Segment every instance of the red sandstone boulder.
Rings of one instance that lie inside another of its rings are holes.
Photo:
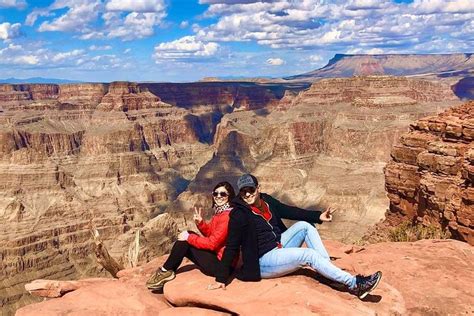
[[[335,264],[353,273],[369,273],[380,269],[384,276],[378,287],[362,301],[347,292],[344,287],[324,279],[307,267],[290,276],[256,282],[242,282],[234,279],[225,290],[206,290],[207,285],[214,282],[213,278],[204,275],[189,265],[182,267],[175,280],[165,285],[164,294],[153,294],[146,289],[144,283],[151,273],[163,263],[164,257],[156,259],[141,267],[124,270],[119,273],[119,279],[85,285],[62,297],[21,308],[16,315],[150,315],[211,315],[231,313],[246,315],[259,313],[271,315],[305,315],[310,314],[329,315],[456,315],[472,313],[474,304],[474,289],[471,284],[474,277],[474,248],[468,244],[452,240],[425,240],[411,243],[381,243],[362,247],[346,245],[338,242],[325,242]]]

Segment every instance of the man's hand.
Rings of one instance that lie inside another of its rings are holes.
[[[186,231],[182,231],[178,236],[178,241],[186,241],[188,239],[189,235],[190,234]]]
[[[323,222],[331,222],[333,218],[332,214],[337,211],[335,210],[337,209],[330,207],[329,207],[321,214],[319,219]]]
[[[221,288],[224,290],[226,290],[226,285],[223,283],[222,283],[217,282],[213,284],[209,284],[207,288],[207,290],[215,290]]]
[[[201,207],[197,208],[195,205],[194,210],[193,220],[197,223],[199,223],[203,220],[202,215],[202,209]]]

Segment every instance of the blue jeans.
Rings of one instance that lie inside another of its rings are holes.
[[[349,273],[342,270],[331,263],[330,258],[315,227],[306,222],[301,221],[296,223],[283,233],[281,237],[281,241],[283,248],[276,248],[263,255],[259,260],[261,276],[263,278],[271,278],[283,276],[293,272],[307,265],[328,279],[342,283],[351,288],[356,287],[356,278]],[[308,248],[300,248],[303,242],[305,241]]]

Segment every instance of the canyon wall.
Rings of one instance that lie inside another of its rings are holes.
[[[347,241],[358,240],[369,227],[382,219],[388,206],[388,200],[385,193],[383,168],[390,157],[390,152],[400,136],[408,130],[409,124],[420,118],[437,113],[459,102],[448,86],[412,79],[382,76],[322,80],[296,95],[292,93],[285,94],[278,106],[254,111],[235,111],[224,116],[218,126],[214,139],[216,151],[212,159],[203,166],[189,186],[167,210],[171,214],[187,214],[187,221],[181,220],[180,225],[192,225],[190,209],[193,204],[208,205],[209,189],[219,180],[231,180],[234,185],[242,172],[251,172],[259,178],[263,191],[273,194],[284,202],[312,209],[319,209],[331,206],[338,208],[334,222],[322,225],[320,229],[324,237]]]
[[[113,257],[125,265],[129,265],[128,251],[138,231],[140,238],[140,263],[168,250],[179,229],[193,226],[189,209],[197,203],[210,212],[210,189],[220,180],[234,181],[244,172],[252,172],[260,178],[263,190],[289,203],[309,208],[322,208],[331,205],[339,209],[334,222],[320,227],[324,236],[350,241],[359,238],[369,226],[382,218],[388,204],[384,186],[383,168],[390,157],[390,150],[411,123],[420,118],[438,113],[459,102],[448,87],[419,80],[381,76],[319,81],[306,90],[307,84],[278,84],[209,82],[184,84],[115,82],[106,84],[28,85],[0,85],[0,253],[1,261],[0,292],[2,311],[9,313],[34,299],[24,292],[24,283],[39,278],[67,279],[107,274],[96,263],[90,229],[96,227]]]
[[[3,313],[12,313],[16,308],[34,300],[24,291],[23,284],[37,278],[51,278],[66,279],[107,274],[96,262],[90,230],[92,226],[96,227],[113,257],[126,266],[128,250],[139,230],[141,248],[139,261],[144,262],[159,254],[167,252],[178,232],[174,220],[162,212],[181,193],[213,154],[212,141],[216,126],[222,116],[237,106],[255,108],[274,105],[278,98],[270,89],[258,87],[240,89],[234,85],[210,84],[192,87],[165,85],[171,92],[163,96],[168,100],[176,91],[177,105],[163,102],[161,97],[151,92],[157,86],[125,82],[114,82],[109,84],[23,85],[0,85],[0,259],[0,303]]]
[[[422,223],[426,225],[434,225],[449,230],[454,238],[465,241],[474,246],[474,190],[473,186],[474,170],[474,151],[473,147],[474,133],[474,102],[470,102],[448,110],[436,116],[430,116],[419,120],[409,126],[411,131],[401,136],[400,144],[394,147],[391,154],[392,158],[385,168],[386,189],[390,200],[390,207],[387,213],[385,222],[392,226],[397,225],[406,220]]]

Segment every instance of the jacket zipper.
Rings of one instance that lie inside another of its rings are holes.
[[[273,215],[270,210],[269,205],[264,201],[263,201],[267,206],[269,210],[271,216],[269,220],[267,221],[265,218],[265,217],[260,214],[256,213],[251,209],[252,213],[259,216],[263,218],[271,228],[271,232],[272,232],[276,240],[277,237],[274,231],[273,232],[273,227],[270,223],[270,221],[273,216]]]

